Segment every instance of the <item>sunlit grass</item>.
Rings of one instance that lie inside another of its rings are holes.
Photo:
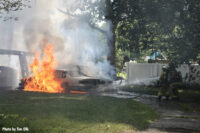
[[[120,133],[126,130],[134,129],[138,130],[142,130],[147,128],[149,123],[153,120],[158,117],[154,110],[142,104],[131,99],[119,99],[115,98],[98,96],[80,95],[53,94],[36,93],[28,92],[19,92],[14,91],[10,92],[0,92],[0,114],[4,114],[4,116],[14,114],[15,117],[10,120],[1,118],[0,121],[0,127],[19,126],[28,126],[31,132],[42,133],[46,132],[51,133],[89,133]]]

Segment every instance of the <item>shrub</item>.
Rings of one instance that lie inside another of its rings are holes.
[[[23,117],[19,117],[19,115],[17,114],[10,114],[4,115],[6,114],[0,114],[0,128],[5,127],[26,127],[28,126],[28,122],[27,118]]]

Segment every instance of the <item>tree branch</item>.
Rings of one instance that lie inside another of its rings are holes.
[[[98,27],[96,27],[93,23],[92,25],[89,21],[88,24],[91,28],[96,30],[106,35],[107,33],[107,32]],[[69,13],[71,12],[60,10],[62,9],[56,9],[59,11],[62,13],[63,13],[69,16],[74,17],[76,18],[80,16],[81,15],[76,15]]]

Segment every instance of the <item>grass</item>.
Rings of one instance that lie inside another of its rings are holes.
[[[200,90],[194,89],[189,89],[185,88],[187,89],[178,89],[179,95],[180,100],[178,101],[171,101],[170,103],[174,105],[176,105],[172,107],[179,109],[178,110],[189,112],[200,112],[199,103],[200,105]],[[158,87],[148,86],[131,85],[129,86],[125,86],[121,88],[122,90],[130,92],[134,92],[142,94],[157,95],[159,90],[159,88]],[[170,92],[171,96],[173,96],[172,92]],[[169,105],[169,102],[168,103]]]
[[[189,100],[195,102],[200,102],[200,90],[184,90],[180,89],[178,90],[180,98]]]
[[[130,92],[142,93],[142,94],[157,95],[158,94],[159,88],[152,86],[137,85],[128,85],[130,86],[125,86],[121,87],[122,90]]]
[[[135,101],[131,99],[120,99],[109,97],[98,96],[80,95],[53,94],[38,93],[17,91],[0,91],[0,128],[5,127],[28,127],[30,133],[96,133],[122,133],[127,130],[143,130],[147,128],[149,123],[158,117],[154,110],[150,108],[145,105]]]
[[[121,89],[125,91],[132,92],[140,93],[142,94],[157,95],[159,90],[159,87],[149,86],[134,85],[131,85],[127,86],[123,86]],[[194,102],[199,102],[200,100],[200,90],[194,89],[178,89],[180,99],[183,100]],[[170,91],[171,96],[173,94],[171,94],[172,92]]]

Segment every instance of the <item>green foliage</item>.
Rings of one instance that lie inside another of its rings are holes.
[[[178,1],[170,0],[151,0],[153,1],[145,0],[140,1],[136,0],[127,0],[123,3],[127,5],[120,7],[125,9],[121,9],[128,15],[117,24],[117,27],[115,32],[116,36],[116,49],[120,49],[123,51],[128,51],[130,58],[139,58],[146,54],[146,56],[150,55],[154,52],[159,51],[167,56],[167,60],[171,63],[177,64],[193,62],[199,61],[199,57],[200,45],[199,46],[200,38],[200,0],[176,0]]]
[[[23,117],[19,117],[19,115],[17,114],[0,114],[0,129],[4,128],[2,127],[10,128],[14,127],[15,128],[19,127],[21,128],[28,127],[29,125],[27,118]]]
[[[191,83],[179,82],[175,82],[170,85],[172,88],[173,88],[185,90],[193,90],[196,91],[194,90],[200,91],[200,85],[197,83]]]
[[[179,94],[179,97],[184,100],[187,101],[195,102],[199,103],[200,99],[200,90],[198,90],[192,89],[194,90],[186,89],[180,89],[178,90]]]

